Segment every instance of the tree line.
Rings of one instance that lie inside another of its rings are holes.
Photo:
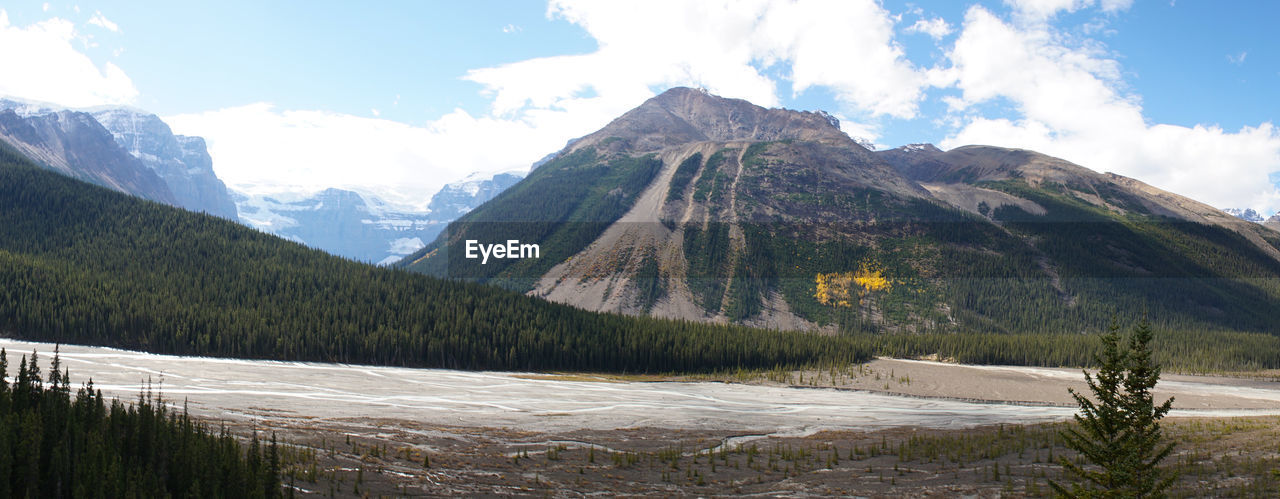
[[[281,497],[280,458],[273,435],[270,445],[262,445],[255,436],[247,449],[225,430],[214,431],[183,413],[172,412],[160,398],[143,393],[132,405],[115,400],[107,402],[91,381],[72,393],[68,373],[55,353],[47,378],[43,380],[37,352],[22,357],[12,384],[2,377],[7,374],[7,352],[0,350],[0,497]]]

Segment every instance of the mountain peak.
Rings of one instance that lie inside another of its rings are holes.
[[[624,148],[632,153],[654,151],[677,145],[699,142],[756,142],[785,140],[789,139],[842,144],[854,141],[839,129],[839,120],[827,113],[760,107],[745,100],[717,96],[704,90],[684,87],[675,87],[647,100],[643,104],[619,117],[602,129],[571,145],[574,150],[586,146],[597,146],[608,140],[616,148]]]
[[[1221,211],[1246,221],[1260,223],[1265,221],[1263,216],[1251,208],[1242,209],[1238,208],[1225,208]]]

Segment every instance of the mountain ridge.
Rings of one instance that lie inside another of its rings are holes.
[[[876,153],[859,145],[823,114],[765,108],[680,87],[656,96],[596,131],[576,140],[522,182],[453,223],[447,233],[398,265],[431,274],[495,283],[587,309],[703,321],[835,332],[861,330],[1059,330],[1066,327],[1102,327],[1117,307],[1131,314],[1148,306],[1179,327],[1264,328],[1262,308],[1280,304],[1280,235],[1198,202],[1119,175],[1098,172],[1032,151],[971,145],[944,151],[924,143]],[[542,261],[499,262],[481,266],[458,256],[463,239],[502,239],[504,234],[553,247]],[[874,282],[873,274],[895,284],[877,290],[852,282]],[[1176,286],[1157,286],[1148,276],[1176,277]],[[853,301],[828,298],[834,281],[840,293],[853,293]],[[1193,279],[1225,277],[1199,289]],[[1247,297],[1248,303],[1232,303],[1228,296]],[[1263,277],[1256,286],[1239,279]]]

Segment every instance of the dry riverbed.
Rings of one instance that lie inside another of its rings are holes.
[[[887,359],[836,369],[766,373],[736,377],[734,384],[701,377],[661,378],[582,374],[476,372],[167,356],[95,347],[62,346],[61,357],[76,385],[90,378],[109,395],[131,400],[148,383],[176,405],[186,405],[195,416],[226,423],[238,434],[274,432],[286,445],[290,481],[298,492],[345,496],[485,495],[500,494],[575,496],[593,493],[648,495],[967,495],[1040,494],[1057,472],[1056,457],[1067,454],[1056,434],[1073,412],[1066,388],[1084,389],[1080,370],[953,365],[934,362]],[[1273,472],[1280,457],[1280,383],[1267,379],[1168,375],[1157,394],[1177,398],[1169,435],[1182,444],[1170,463],[1184,473],[1178,487],[1257,495],[1280,480]],[[0,339],[14,366],[18,356],[38,349],[47,364],[54,346]]]

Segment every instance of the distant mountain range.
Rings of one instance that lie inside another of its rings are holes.
[[[519,181],[522,177],[512,173],[503,173],[487,178],[477,178],[447,185],[433,196],[424,213],[391,206],[372,194],[339,189],[328,189],[318,193],[304,196],[234,194],[241,221],[248,225],[273,234],[355,260],[379,264],[390,264],[419,249],[438,236],[448,223]]]
[[[850,138],[828,114],[764,108],[680,87],[655,97],[596,132],[576,140],[513,187],[456,220],[447,233],[397,265],[429,274],[493,283],[586,309],[778,328],[833,331],[911,331],[1058,332],[1102,329],[1114,317],[1150,314],[1159,324],[1184,330],[1212,328],[1271,332],[1280,316],[1280,232],[1127,177],[1095,171],[1032,151],[973,145],[945,151],[924,143],[874,153]],[[497,245],[509,239],[540,246],[537,258],[501,258],[484,262],[466,256],[468,241]]]
[[[41,165],[79,179],[155,201],[233,220],[337,255],[365,262],[388,264],[396,261],[434,239],[447,223],[489,199],[522,178],[513,173],[471,178],[446,186],[431,198],[426,211],[392,207],[374,195],[333,188],[312,194],[251,195],[230,191],[216,174],[203,137],[176,135],[157,115],[130,108],[116,106],[73,111],[55,105],[12,99],[0,99],[0,139]]]

